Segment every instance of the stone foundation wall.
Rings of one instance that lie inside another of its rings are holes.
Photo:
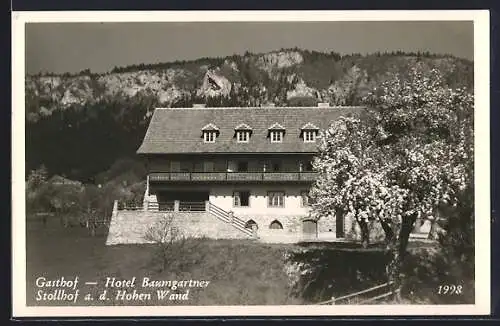
[[[258,235],[271,232],[292,233],[302,233],[302,223],[303,215],[282,215],[282,216],[263,214],[259,215],[255,214],[236,214],[234,215],[246,222],[252,220],[256,222],[258,226]],[[278,221],[283,226],[283,230],[275,229],[270,229],[270,226],[273,221]]]
[[[185,237],[192,237],[196,238],[205,237],[215,239],[248,239],[250,237],[230,224],[220,220],[211,214],[206,212],[176,212],[176,217],[174,220],[174,226],[178,228]]]
[[[333,232],[334,235],[336,232],[336,217],[334,216],[326,216],[320,218],[317,223],[318,229],[318,233],[329,233]]]
[[[213,239],[247,239],[252,238],[232,225],[221,220],[207,212],[167,212],[114,210],[107,240],[108,245],[120,244],[147,243],[146,234],[150,228],[158,224],[165,215],[174,213],[173,225],[183,236],[196,238],[205,237]],[[257,234],[262,241],[269,242],[294,242],[303,240],[303,223],[304,215],[247,214],[234,214],[240,219],[246,222],[253,220],[258,225]],[[318,239],[329,240],[336,238],[336,219],[332,217],[325,217],[318,220]],[[348,215],[345,219],[344,227],[345,231],[345,239],[359,241],[361,237],[359,227],[355,219]],[[383,233],[378,222],[374,221],[371,227],[370,240],[374,242],[379,239]],[[284,229],[271,229],[270,226],[273,221],[278,221]]]
[[[124,244],[138,244],[151,242],[145,239],[149,229],[158,225],[167,213],[163,212],[133,211],[122,210],[113,214],[106,243],[107,245]],[[171,227],[176,227],[180,234],[186,237],[191,237],[195,238],[206,237],[214,239],[248,239],[250,237],[230,224],[222,221],[207,212],[175,212]]]

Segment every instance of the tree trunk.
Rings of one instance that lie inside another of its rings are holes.
[[[369,230],[367,221],[363,218],[362,218],[358,220],[358,223],[360,227],[361,231],[361,240],[362,246],[363,248],[367,248],[369,244]]]
[[[378,218],[384,231],[385,235],[385,240],[388,247],[394,238],[394,232],[388,222],[387,222],[379,216]]]
[[[386,270],[388,279],[389,282],[393,282],[391,288],[398,293],[397,296],[399,300],[401,291],[402,283],[404,276],[401,272],[403,263],[405,257],[410,234],[413,228],[417,215],[416,213],[402,219],[402,223],[401,227],[399,231],[399,236],[391,241],[389,245],[389,249],[390,259]]]
[[[414,213],[413,214],[407,217],[402,219],[402,225],[400,230],[399,241],[399,254],[402,260],[405,257],[409,239],[410,234],[412,231],[418,214]]]

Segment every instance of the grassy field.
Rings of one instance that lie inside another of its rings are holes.
[[[191,239],[174,251],[164,268],[156,245],[127,245],[105,246],[107,229],[103,228],[98,230],[95,236],[91,236],[88,230],[79,226],[63,228],[57,218],[48,221],[45,227],[40,223],[30,222],[27,228],[27,305],[253,305],[310,304],[363,289],[384,282],[386,257],[382,249],[376,246],[366,249],[360,249],[358,244],[347,243],[341,244],[266,244],[245,240],[225,240]],[[79,277],[79,296],[75,302],[68,300],[37,300],[41,295],[39,291],[50,294],[55,288],[40,288],[35,281],[42,276],[47,280],[55,280],[63,276],[66,280]],[[211,281],[205,288],[142,288],[143,277],[153,280],[186,280]],[[106,278],[120,280],[136,278],[135,288],[105,288]],[[159,298],[157,290],[171,289],[171,293],[184,294],[189,289],[188,297]],[[118,290],[125,290],[127,294],[144,294],[141,298],[133,297],[123,300],[115,298]],[[296,266],[306,266],[308,273],[301,273]],[[107,289],[106,300],[97,299]],[[90,294],[94,300],[85,300],[85,294]],[[85,282],[98,282],[87,286]]]
[[[27,231],[27,305],[50,304],[61,304],[61,301],[36,301],[37,292],[41,289],[35,285],[35,280],[40,276],[52,280],[64,276],[67,280],[79,276],[81,293],[76,305],[99,304],[127,305],[140,304],[162,305],[181,304],[208,305],[273,304],[299,304],[303,302],[290,294],[289,281],[284,269],[284,253],[291,246],[279,245],[266,245],[243,240],[239,241],[189,240],[175,260],[163,270],[157,259],[157,247],[153,245],[127,245],[105,246],[106,230],[99,230],[94,238],[84,227],[61,228],[58,221],[49,221],[46,227],[32,223]],[[211,283],[205,288],[191,288],[188,301],[157,300],[156,289],[147,289],[143,291],[139,283],[143,277],[158,280],[207,280]],[[115,277],[119,279],[129,279],[136,276],[136,291],[152,293],[150,301],[125,300],[98,301],[95,297],[105,289],[104,284],[107,277]],[[91,293],[95,300],[91,302],[83,301],[82,293]],[[84,285],[83,282],[98,282],[98,285]],[[63,304],[73,304],[68,301]]]

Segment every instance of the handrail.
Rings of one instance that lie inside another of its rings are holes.
[[[361,304],[367,303],[386,297],[400,292],[400,289],[395,289],[397,290],[387,292],[383,294],[367,299],[360,302],[358,303]]]
[[[217,206],[210,202],[209,203],[208,211],[225,222],[229,223],[239,230],[250,236],[254,236],[252,231],[245,228],[245,222],[239,218],[233,215],[231,220],[230,215],[230,214],[223,209]]]
[[[225,222],[230,222],[229,218],[228,218],[221,213],[216,211],[211,211],[210,213],[214,215]]]
[[[319,305],[329,304],[333,303],[337,301],[343,300],[364,294],[393,284],[393,282],[388,282],[381,284],[364,290],[353,293],[339,297],[317,303]],[[391,291],[387,293],[392,293],[397,291]],[[374,298],[369,298],[374,300],[378,298],[376,297]]]
[[[223,213],[228,215],[228,212],[227,212],[221,208],[215,205],[210,202],[209,201],[209,206],[210,208]]]
[[[246,171],[224,172],[152,172],[150,175],[150,182],[173,181],[313,181],[317,173],[312,171],[280,171],[276,172],[272,171],[265,172],[261,171]]]
[[[204,201],[180,201],[179,204],[179,211],[182,211],[187,208],[190,211],[205,211],[206,206]]]
[[[233,221],[234,223],[239,225],[243,227],[245,227],[246,224],[247,223],[242,220],[236,217],[234,217]]]

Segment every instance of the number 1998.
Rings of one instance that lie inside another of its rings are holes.
[[[457,285],[451,284],[449,285],[442,285],[438,286],[438,294],[449,295],[457,295],[462,294],[463,288],[462,290],[462,285]]]

